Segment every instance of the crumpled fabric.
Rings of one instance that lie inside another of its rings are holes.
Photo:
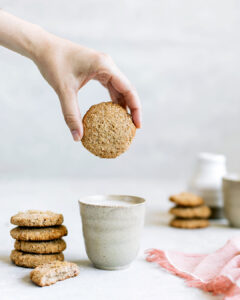
[[[185,281],[188,286],[198,288],[215,295],[224,294],[224,300],[240,300],[240,237],[236,237],[231,239],[221,248],[210,254],[186,254],[175,251],[164,251],[155,249],[151,249],[146,251],[147,256],[146,259],[149,262],[156,262],[163,268],[175,275],[185,279]]]

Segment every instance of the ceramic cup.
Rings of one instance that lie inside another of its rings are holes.
[[[223,184],[222,189],[223,187],[224,208],[224,212],[225,216],[228,220],[230,225],[234,227],[240,227],[240,176],[235,174],[230,174],[232,175],[227,175],[223,177]]]
[[[122,195],[108,195],[106,196],[100,195],[83,198],[79,201],[85,247],[88,257],[96,268],[108,270],[116,270],[128,267],[132,261],[136,258],[140,245],[140,240],[142,229],[144,224],[145,204],[145,200],[139,197]]]

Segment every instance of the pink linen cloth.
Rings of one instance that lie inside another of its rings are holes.
[[[210,254],[186,254],[174,251],[163,251],[155,249],[146,250],[147,255],[146,260],[150,262],[155,262],[165,269],[174,274],[185,279],[187,286],[199,288],[205,291],[213,293],[214,295],[223,294],[224,296],[224,300],[240,300],[240,237],[236,237],[231,239],[220,249]]]

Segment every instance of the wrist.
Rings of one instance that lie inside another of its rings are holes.
[[[47,32],[43,29],[40,27],[36,25],[35,29],[32,35],[31,41],[28,46],[27,52],[27,56],[37,64],[37,62],[41,60],[46,54],[52,46],[52,45],[54,41],[54,36]]]

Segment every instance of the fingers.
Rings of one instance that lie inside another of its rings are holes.
[[[100,81],[102,85],[108,88],[112,101],[118,103],[124,107],[128,106],[131,112],[133,120],[137,128],[141,128],[141,104],[138,95],[136,91],[132,86],[129,81],[118,68],[113,61],[107,54],[102,54],[98,56],[97,70],[96,68],[94,79]]]
[[[59,95],[59,97],[65,121],[71,132],[73,137],[74,141],[80,141],[83,135],[83,127],[82,123],[81,116],[78,104],[77,95],[75,92],[71,91],[72,92],[66,92]]]
[[[123,98],[125,103],[129,108],[131,112],[134,124],[138,128],[142,127],[141,126],[141,105],[140,100],[136,91],[131,85],[127,79],[123,74],[119,72],[111,78],[111,84],[114,89],[121,94]]]
[[[106,87],[107,87],[111,98],[113,103],[116,103],[120,105],[126,109],[126,102],[122,94],[117,91],[112,85],[111,82],[109,82]]]

